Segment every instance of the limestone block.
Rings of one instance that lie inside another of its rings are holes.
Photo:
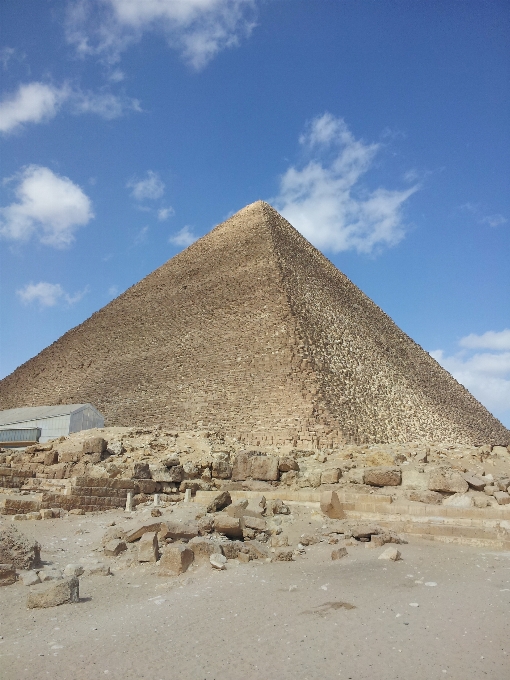
[[[47,567],[39,572],[39,581],[43,582],[55,580],[59,580],[63,578],[63,574],[61,570],[57,568],[53,568]]]
[[[486,484],[486,481],[479,476],[475,474],[467,472],[463,474],[463,477],[470,487],[477,491],[483,491]]]
[[[229,491],[225,491],[220,493],[211,501],[207,507],[207,512],[210,513],[218,512],[231,504],[232,500]]]
[[[320,501],[320,506],[321,510],[324,514],[332,519],[341,519],[345,518],[345,513],[336,491],[326,491],[321,494]]]
[[[401,554],[399,550],[393,547],[387,547],[378,557],[378,559],[385,560],[397,561],[401,559]]]
[[[64,570],[64,576],[77,576],[75,577],[81,576],[84,572],[84,567],[80,564],[73,564],[71,563],[66,566]]]
[[[505,505],[510,504],[510,496],[507,492],[501,491],[498,491],[494,492],[494,497],[497,501],[499,505]]]
[[[66,440],[66,441],[59,443],[57,447],[58,455],[58,462],[62,463],[79,462],[83,456],[83,452],[82,450],[83,444],[81,440]]]
[[[222,553],[229,559],[236,559],[241,551],[246,550],[243,542],[239,540],[228,540],[221,543]]]
[[[401,470],[402,478],[402,487],[407,489],[427,491],[428,489],[429,479],[429,475],[427,472],[423,472],[418,469],[407,466]]]
[[[75,603],[79,602],[79,579],[76,577],[72,577],[44,586],[35,586],[28,595],[27,600],[27,608],[44,608],[56,606],[67,603]]]
[[[173,544],[166,547],[163,552],[160,561],[160,575],[178,575],[185,572],[192,563],[194,559],[193,551],[189,547],[179,544]]]
[[[111,541],[118,539],[119,540],[124,540],[126,537],[126,532],[121,528],[117,526],[113,526],[108,528],[102,538],[102,545],[105,546]]]
[[[107,564],[97,561],[84,564],[84,575],[87,576],[95,575],[96,576],[106,576],[111,575],[110,567]]]
[[[105,452],[107,448],[107,444],[106,440],[101,437],[89,437],[83,441],[82,452],[84,454],[101,454]]]
[[[212,464],[212,477],[220,479],[229,479],[232,475],[232,468],[231,464],[227,461],[219,459],[215,459]]]
[[[58,452],[56,451],[51,451],[53,450],[46,452],[44,456],[44,465],[46,466],[50,466],[56,464],[58,461]]]
[[[140,539],[138,546],[138,562],[156,562],[158,558],[158,547],[157,532],[152,533],[145,533]]]
[[[462,474],[449,468],[436,468],[430,472],[429,490],[453,493],[463,493],[467,492],[469,485],[462,475]]]
[[[344,547],[340,547],[335,549],[334,549],[331,554],[331,559],[333,560],[337,560],[342,558],[343,557],[348,555],[347,549]]]
[[[158,482],[176,483],[180,483],[184,474],[181,466],[174,466],[170,467],[162,466],[150,466],[151,476],[153,481]]]
[[[231,517],[225,513],[220,513],[214,517],[214,528],[217,532],[233,538],[241,538],[243,535],[242,527],[240,518]]]
[[[251,559],[262,559],[270,557],[270,553],[268,547],[262,543],[256,540],[251,540],[249,541],[245,541],[245,546],[249,551]]]
[[[183,521],[172,520],[161,523],[160,530],[161,538],[170,538],[174,540],[179,540],[184,539],[189,540],[199,535],[201,528],[197,521],[187,520],[189,521]]]
[[[104,548],[104,552],[105,556],[115,557],[127,550],[127,545],[125,541],[121,539],[113,539],[107,543]],[[145,537],[151,534],[144,534]]]
[[[282,473],[288,472],[292,470],[299,471],[299,464],[294,458],[286,456],[288,457],[283,457],[279,458],[278,467],[280,472]]]
[[[226,570],[226,565],[227,559],[222,553],[217,553],[210,555],[209,560],[212,567],[219,570]]]
[[[16,581],[16,571],[13,564],[0,564],[0,586],[5,586],[14,584]]]
[[[148,462],[147,463],[135,462],[133,472],[132,479],[138,479],[142,480],[147,479],[151,479],[151,474]]]
[[[248,516],[244,516],[243,521],[244,527],[253,529],[256,531],[265,531],[267,528],[267,524],[265,520],[261,518],[252,517]]]
[[[290,549],[283,548],[276,550],[273,560],[276,561],[281,561],[286,562],[294,560],[293,551],[294,550]]]
[[[29,569],[40,564],[40,546],[36,541],[29,539],[11,525],[0,530],[0,563],[7,564],[13,564],[16,569]]]
[[[397,486],[401,484],[401,472],[399,468],[381,467],[374,468],[366,468],[364,471],[364,483],[373,486],[383,487],[384,486]]]
[[[208,561],[210,556],[214,554],[223,553],[222,544],[218,541],[216,541],[208,537],[198,536],[200,537],[195,537],[189,541],[188,546],[193,552],[195,562],[199,562]]]
[[[37,572],[33,570],[29,570],[21,573],[20,579],[24,586],[30,586],[35,585],[41,583]]]
[[[434,491],[426,491],[412,490],[407,493],[407,498],[412,501],[425,503],[428,504],[441,504],[443,500],[443,496],[439,493]]]
[[[444,499],[442,504],[450,507],[463,508],[469,508],[473,506],[473,501],[472,497],[466,494],[460,493],[456,493],[451,496]]]
[[[139,525],[126,533],[122,536],[117,536],[120,538],[125,538],[126,542],[129,543],[133,542],[139,539],[146,533],[159,532],[161,529],[162,522],[152,522],[144,525]]]
[[[265,481],[274,481],[278,480],[278,457],[258,456],[253,456],[251,460],[251,475],[253,479]]]
[[[53,518],[54,515],[53,510],[49,509],[41,509],[40,511],[40,515],[41,519],[49,519]]]
[[[325,470],[321,473],[321,484],[334,484],[338,483],[342,471],[338,468],[332,468]]]

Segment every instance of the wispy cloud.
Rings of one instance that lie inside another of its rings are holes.
[[[299,168],[290,166],[281,178],[279,195],[271,200],[282,214],[306,237],[318,247],[335,252],[355,250],[361,253],[372,253],[377,247],[395,245],[404,237],[405,229],[402,212],[404,202],[419,189],[418,184],[404,190],[390,190],[380,187],[370,191],[360,182],[373,164],[375,156],[382,149],[378,143],[367,143],[354,137],[343,119],[326,113],[313,119],[299,140],[307,158],[306,164]]]
[[[483,223],[487,224],[491,227],[497,227],[507,223],[509,220],[500,214],[494,214],[492,215],[488,215],[479,220]]]
[[[167,208],[162,208],[158,210],[157,216],[159,221],[164,221],[168,219],[174,215],[175,213],[174,209],[171,207],[165,207]]]
[[[95,114],[107,119],[118,118],[128,111],[142,111],[138,100],[113,94],[105,91],[101,92],[83,91],[78,88],[73,88],[66,84],[62,86],[39,82],[32,82],[20,85],[17,90],[4,98],[0,103],[0,132],[6,134],[15,132],[28,123],[40,123],[50,121],[65,105],[72,114]]]
[[[169,243],[181,247],[187,247],[197,240],[199,237],[193,233],[192,227],[185,226],[175,234],[169,237]]]
[[[70,3],[67,22],[67,39],[81,55],[96,55],[112,65],[119,61],[121,53],[134,43],[138,42],[144,33],[149,31],[163,34],[171,48],[176,49],[193,68],[201,69],[221,50],[239,45],[240,38],[249,36],[255,25],[254,16],[256,0],[75,0]]]
[[[40,282],[36,284],[30,283],[16,291],[18,295],[24,304],[38,303],[41,308],[56,306],[58,303],[63,302],[70,306],[74,305],[78,302],[86,295],[89,290],[88,286],[80,292],[70,295],[64,290],[60,284],[54,284],[46,282]]]
[[[437,350],[430,353],[433,357],[491,411],[501,412],[510,414],[510,328],[499,332],[489,331],[481,335],[471,334],[460,339],[458,344],[463,349],[448,357],[443,350]],[[492,350],[475,352],[471,350]]]
[[[17,201],[0,209],[0,236],[11,241],[25,242],[34,236],[42,243],[58,248],[65,248],[74,241],[76,229],[85,225],[94,217],[90,200],[78,185],[74,184],[69,178],[57,175],[48,168],[35,165],[30,165],[14,177],[3,182],[17,181],[14,191]]]
[[[458,207],[462,211],[466,211],[473,214],[479,224],[486,224],[494,228],[498,227],[504,224],[508,223],[508,219],[503,215],[499,213],[491,214],[485,214],[486,212],[480,203],[474,203],[468,202]]]
[[[149,170],[146,177],[141,180],[131,179],[126,186],[132,190],[131,193],[136,200],[141,201],[146,199],[155,200],[163,196],[165,187],[157,172]]]
[[[149,233],[149,228],[147,225],[140,229],[140,230],[135,237],[134,242],[135,245],[140,245],[143,243],[147,241],[148,231]]]

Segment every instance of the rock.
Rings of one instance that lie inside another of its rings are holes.
[[[41,519],[49,519],[53,518],[54,514],[53,515],[53,510],[49,509],[41,509],[40,512]]]
[[[199,519],[198,522],[199,536],[202,536],[206,534],[211,533],[214,529],[214,523],[213,518],[206,516]]]
[[[89,563],[84,565],[84,576],[91,576],[95,575],[100,576],[106,576],[111,575],[110,567],[106,564],[101,562],[97,562],[93,563]]]
[[[290,507],[284,504],[282,500],[278,499],[274,499],[269,501],[266,506],[266,514],[271,515],[277,515],[279,514],[286,515],[290,514]]]
[[[486,508],[490,506],[490,500],[485,496],[476,496],[474,499],[474,503],[475,507],[483,509],[484,508]]]
[[[30,586],[38,584],[41,582],[37,572],[32,570],[21,572],[20,579],[24,586]]]
[[[81,440],[67,440],[58,444],[58,463],[76,463],[80,461],[83,454],[82,450],[83,444]]]
[[[345,513],[336,491],[326,491],[321,494],[320,499],[320,509],[325,515],[332,519],[341,519],[345,518]]]
[[[219,513],[214,520],[214,529],[219,533],[232,538],[241,538],[243,535],[243,529],[240,518],[231,517],[225,513]]]
[[[344,547],[340,547],[333,550],[332,549],[331,558],[333,560],[337,560],[342,558],[343,557],[348,555],[347,549]]]
[[[486,495],[493,496],[495,492],[496,490],[497,492],[497,488],[496,486],[491,484],[492,485],[487,485],[484,487],[484,491]]]
[[[497,501],[499,505],[503,505],[510,504],[510,496],[507,492],[503,491],[498,491],[494,492],[494,497]]]
[[[107,445],[107,451],[112,455],[120,456],[121,455],[125,452],[125,449],[122,442],[120,441],[109,441]]]
[[[372,534],[370,538],[370,544],[366,544],[372,547],[381,547],[387,542],[384,535],[378,535]]]
[[[178,575],[185,572],[192,563],[194,559],[194,553],[189,547],[177,544],[173,544],[166,547],[163,552],[160,561],[160,574],[165,575],[169,574]]]
[[[430,475],[421,468],[404,467],[401,472],[402,476],[402,487],[408,489],[426,491],[428,487]]]
[[[82,575],[84,572],[84,568],[82,565],[78,564],[68,564],[65,568],[63,574],[64,572],[64,576],[73,576],[77,577]]]
[[[407,493],[407,498],[412,501],[420,502],[428,504],[441,504],[443,500],[443,496],[439,492],[431,491],[422,491],[412,490]]]
[[[183,540],[181,539],[189,540],[199,535],[200,531],[200,525],[195,521],[185,521],[181,522],[176,520],[177,521],[168,521],[161,523],[160,532],[162,538],[170,538],[174,540]]]
[[[338,468],[330,468],[332,469],[324,470],[321,474],[321,484],[334,484],[338,483],[342,471]]]
[[[223,553],[227,559],[235,559],[241,551],[246,550],[245,546],[243,542],[239,540],[226,540],[221,543],[221,548]]]
[[[237,559],[242,563],[248,563],[251,559],[251,557],[249,553],[239,552],[237,556]]]
[[[279,534],[281,535],[273,535],[270,542],[271,546],[275,548],[280,547],[285,547],[289,546],[289,541],[288,536],[284,534]]]
[[[309,470],[304,472],[298,476],[297,483],[300,488],[308,488],[306,487],[318,488],[321,483],[321,470]]]
[[[101,437],[89,437],[83,441],[82,454],[101,454],[105,452],[107,448],[107,442]]]
[[[29,609],[36,608],[44,608],[56,606],[67,603],[75,603],[79,602],[79,579],[75,577],[70,577],[55,583],[52,583],[47,586],[35,586],[33,590],[28,594],[27,601],[27,606]]]
[[[465,480],[471,488],[477,491],[483,491],[484,487],[485,487],[486,483],[480,476],[470,473],[464,473],[463,476]]]
[[[29,539],[12,525],[3,529],[0,529],[0,563],[7,564],[13,564],[14,568],[21,569],[29,569],[40,564],[40,546],[36,541]]]
[[[104,548],[104,552],[105,556],[111,557],[115,557],[127,550],[127,545],[125,541],[121,539],[113,539],[106,544]],[[150,534],[144,534],[145,536]]]
[[[253,479],[265,481],[278,481],[278,467],[279,461],[277,457],[259,456],[253,456],[251,460],[251,475]]]
[[[151,479],[151,472],[148,463],[136,462],[138,463],[134,463],[134,468],[133,473],[131,479],[140,479],[142,480],[147,479]]]
[[[45,453],[44,458],[44,465],[47,466],[55,465],[58,461],[58,452],[56,451],[49,451]]]
[[[59,580],[63,578],[63,574],[61,570],[57,568],[45,568],[39,572],[39,580],[42,582],[53,580]]]
[[[401,484],[401,472],[399,468],[381,467],[377,467],[373,468],[366,468],[364,472],[364,483],[373,486],[381,487],[386,486],[397,486]]]
[[[180,483],[184,474],[181,466],[175,466],[169,468],[165,466],[150,466],[150,471],[152,480],[156,482]]]
[[[344,476],[350,483],[357,484],[364,484],[364,468],[351,468]]]
[[[138,562],[156,562],[158,558],[158,546],[157,533],[145,533],[140,539],[138,546]]]
[[[274,561],[292,561],[294,560],[293,553],[292,549],[280,549],[275,551],[274,557]]]
[[[496,485],[500,491],[507,491],[510,486],[510,478],[502,478],[497,481]]]
[[[156,518],[162,516],[162,511],[158,508],[156,507],[151,509],[151,516]]]
[[[321,540],[318,537],[311,534],[302,534],[299,540],[302,545],[304,546],[308,546],[316,544]]]
[[[207,507],[207,512],[210,513],[218,512],[231,504],[232,500],[229,491],[224,491],[219,494],[211,501]]]
[[[259,559],[268,558],[270,555],[268,547],[262,543],[256,540],[252,540],[248,542],[245,542],[245,547],[248,548],[250,554],[252,559]]]
[[[73,508],[75,509],[71,509],[69,512],[70,515],[85,515],[85,511],[83,509],[77,508]]]
[[[5,586],[14,584],[16,581],[16,571],[13,564],[0,564],[0,586]]]
[[[358,539],[367,538],[365,539],[370,539],[371,536],[380,532],[379,527],[372,525],[355,525],[351,530],[351,534],[353,538]]]
[[[212,567],[221,570],[225,570],[226,566],[227,558],[223,554],[217,553],[211,554],[209,560]]]
[[[243,521],[244,527],[253,529],[256,531],[265,531],[267,528],[267,524],[265,520],[261,518],[257,518],[248,516],[244,516]]]
[[[460,472],[455,471],[450,468],[437,468],[431,471],[429,482],[429,490],[446,492],[451,493],[464,493],[468,491],[469,485]]]
[[[492,447],[492,455],[494,456],[505,457],[507,456],[509,452],[507,448],[507,447],[497,445]]]
[[[42,518],[39,510],[36,512],[27,512],[25,516],[27,520],[41,520]]]
[[[108,528],[102,538],[102,543],[103,547],[107,545],[110,542],[114,540],[126,540],[126,532],[118,526],[114,526]]]
[[[27,519],[26,514],[17,514],[12,516],[12,521],[23,521]]]
[[[240,451],[237,455],[234,461],[232,469],[232,481],[243,481],[251,477],[251,460],[252,456],[246,451]]]
[[[402,559],[401,554],[399,550],[393,547],[387,547],[378,557],[378,559],[396,561]]]
[[[126,542],[130,543],[140,539],[143,534],[148,533],[158,532],[161,530],[162,524],[161,522],[151,522],[153,523],[146,524],[139,526],[124,534],[124,536],[119,536],[119,538],[125,538]]]
[[[211,472],[212,478],[223,479],[227,479],[231,478],[232,474],[232,466],[228,461],[219,459],[215,459],[212,464]]]
[[[169,468],[171,467],[180,465],[180,460],[178,456],[176,455],[171,455],[163,461],[163,465]]]
[[[299,465],[295,459],[291,457],[281,457],[278,461],[278,468],[281,473],[285,473],[291,471],[299,471]]]
[[[473,501],[472,497],[466,494],[457,493],[443,500],[443,504],[450,507],[463,508],[468,508],[473,506]]]
[[[198,536],[200,537],[195,537],[189,541],[188,546],[193,552],[194,556],[194,561],[197,562],[208,560],[210,556],[214,554],[223,553],[222,544],[218,541],[216,541],[208,537]]]

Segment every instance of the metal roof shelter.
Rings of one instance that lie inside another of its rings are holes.
[[[13,431],[30,428],[40,428],[41,432],[39,440],[41,443],[82,430],[104,427],[104,416],[91,404],[68,404],[52,406],[26,407],[0,411],[0,431],[7,430]]]

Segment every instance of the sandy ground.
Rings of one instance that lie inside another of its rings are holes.
[[[139,511],[134,519],[117,512],[16,524],[19,529],[41,541],[44,560],[62,567],[88,555],[111,564],[114,575],[81,577],[80,585],[81,602],[43,610],[26,610],[27,587],[18,584],[0,589],[0,676],[3,680],[34,679],[71,680],[94,679],[181,680],[309,680],[337,678],[345,680],[432,680],[436,678],[508,680],[510,676],[510,554],[457,546],[417,543],[398,546],[404,559],[396,563],[376,559],[383,549],[367,549],[361,545],[348,548],[349,556],[334,562],[330,557],[332,546],[323,543],[307,548],[307,554],[290,563],[228,561],[227,570],[219,573],[203,563],[177,578],[159,577],[154,566],[122,567],[123,559],[109,560],[96,551],[105,528],[113,521],[128,526],[148,517]],[[311,509],[293,508],[294,533],[316,528],[324,520]],[[172,512],[172,517],[197,514],[196,505]]]

